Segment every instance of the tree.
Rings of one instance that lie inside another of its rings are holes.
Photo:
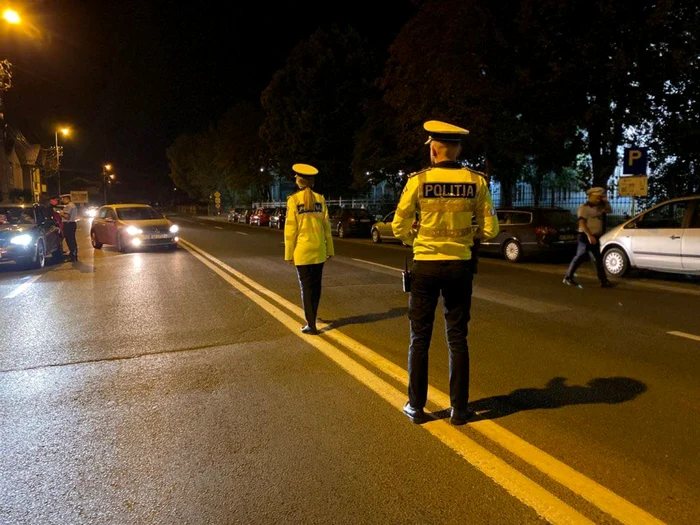
[[[260,133],[274,158],[278,160],[284,173],[296,162],[306,162],[317,165],[322,174],[318,181],[320,188],[338,196],[352,185],[351,166],[355,137],[363,122],[363,110],[372,92],[372,84],[382,69],[367,41],[351,28],[333,27],[329,29],[320,29],[292,50],[283,69],[277,72],[261,96],[265,117]]]
[[[618,149],[623,144],[625,131],[654,118],[653,109],[669,84],[674,84],[687,72],[696,68],[692,63],[697,54],[695,41],[699,19],[697,3],[692,0],[639,1],[631,8],[625,4],[599,0],[562,3],[558,0],[522,0],[521,24],[531,30],[533,56],[538,62],[549,65],[547,70],[548,84],[564,87],[564,99],[556,95],[542,101],[562,114],[574,119],[581,130],[591,160],[593,185],[606,186],[618,163]]]
[[[368,108],[365,122],[358,132],[354,150],[353,160],[351,165],[354,179],[354,187],[361,190],[370,185],[386,181],[396,190],[400,190],[406,179],[404,174],[417,170],[421,164],[420,160],[401,150],[398,146],[395,129],[396,125],[396,116],[394,110],[378,97]]]
[[[562,132],[550,133],[548,126],[558,130],[541,108],[537,96],[543,89],[530,78],[528,50],[518,24],[520,2],[515,0],[487,3],[476,0],[426,0],[421,2],[417,15],[404,27],[390,48],[390,56],[382,83],[385,90],[385,101],[397,112],[396,129],[399,147],[413,157],[427,159],[423,144],[422,122],[433,119],[449,121],[467,127],[471,132],[464,145],[464,157],[474,166],[481,166],[502,183],[506,202],[510,195],[509,189],[518,178],[524,163],[535,155],[544,156],[548,154],[555,139],[562,140]],[[536,124],[548,132],[533,133]],[[544,146],[541,137],[548,138]]]
[[[259,197],[265,200],[269,198],[270,184],[272,180],[271,170],[273,163],[266,146],[259,135],[259,131],[263,116],[260,108],[248,102],[240,102],[229,109],[219,122],[215,131],[215,163],[217,170],[221,177],[219,184],[221,188],[235,191],[248,190],[253,188]]]
[[[183,189],[193,198],[200,199],[206,198],[217,188],[218,178],[214,160],[215,152],[213,135],[210,131],[205,133],[184,135],[178,137],[166,153],[170,168],[170,178],[177,187]]]
[[[540,187],[544,176],[575,164],[582,150],[590,157],[592,184],[605,186],[618,163],[618,152],[626,130],[654,118],[654,109],[669,84],[673,85],[690,72],[696,74],[698,7],[692,0],[639,1],[633,8],[606,0],[562,2],[558,0],[507,0],[487,3],[476,0],[421,0],[417,15],[405,26],[393,44],[383,82],[386,102],[396,110],[399,147],[407,151],[418,146],[421,121],[429,119],[450,120],[471,130],[464,153],[473,164],[480,162],[503,184],[507,203],[508,186],[519,177],[525,164],[535,165],[533,184]]]

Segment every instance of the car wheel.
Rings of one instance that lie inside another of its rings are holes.
[[[36,253],[31,266],[35,269],[39,269],[44,268],[45,264],[45,249],[43,241],[39,240],[37,243]]]
[[[379,231],[377,229],[373,229],[372,232],[372,240],[376,243],[381,243],[382,241]]]
[[[94,249],[101,249],[103,245],[103,243],[98,242],[96,233],[93,230],[91,233],[91,243]]]
[[[611,276],[620,277],[625,275],[629,269],[629,260],[625,252],[619,248],[613,247],[606,251],[603,257],[603,261],[606,272]]]
[[[522,253],[521,246],[519,242],[515,240],[508,240],[504,245],[503,250],[503,254],[506,259],[510,262],[516,263],[520,261],[522,257]]]
[[[343,224],[339,224],[337,230],[339,239],[340,238],[344,238],[345,236],[344,229],[342,225]]]

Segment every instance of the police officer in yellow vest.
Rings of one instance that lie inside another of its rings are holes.
[[[465,424],[475,413],[468,407],[469,389],[469,360],[467,338],[471,304],[473,273],[471,253],[473,243],[472,216],[476,217],[482,241],[494,237],[498,232],[498,224],[487,183],[479,173],[463,167],[457,160],[461,150],[461,140],[468,134],[468,130],[440,121],[428,121],[423,125],[429,136],[431,167],[410,175],[399,202],[392,225],[393,233],[404,242],[413,246],[414,257],[409,305],[410,341],[408,361],[409,383],[409,400],[402,410],[415,424],[424,421],[428,387],[428,354],[438,298],[442,295],[449,355],[451,423],[457,425]],[[420,211],[420,219],[417,229],[412,228],[416,211]]]
[[[296,183],[300,190],[289,197],[287,201],[287,212],[285,226],[285,259],[288,263],[296,265],[301,291],[302,300],[307,324],[300,330],[304,333],[317,335],[316,320],[322,285],[323,263],[334,255],[334,250],[327,207],[323,196],[312,191],[318,169],[306,164],[295,164],[292,168],[296,175]]]

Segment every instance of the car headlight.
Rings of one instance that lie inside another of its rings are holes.
[[[129,226],[128,228],[127,226],[126,232],[130,235],[135,235],[143,233],[142,229],[138,228],[134,226]]]
[[[96,217],[97,211],[98,210],[92,209],[91,209],[87,211],[87,215],[92,218]]]
[[[175,224],[174,224],[170,227],[169,231],[172,233],[177,233],[179,230],[179,226]]]
[[[13,237],[10,242],[13,244],[24,246],[26,247],[28,245],[32,242],[32,236],[28,234],[24,234]]]

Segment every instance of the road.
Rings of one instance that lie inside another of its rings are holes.
[[[336,257],[326,265],[320,311],[322,336],[303,336],[299,291],[294,269],[284,263],[281,231],[194,217],[175,217],[184,240],[179,250],[121,254],[112,248],[91,249],[84,220],[79,231],[81,260],[32,271],[0,268],[2,308],[0,366],[0,524],[441,523],[697,523],[700,513],[698,443],[700,439],[700,285],[672,280],[629,278],[610,290],[597,287],[592,273],[581,275],[582,289],[563,286],[561,266],[532,263],[517,265],[483,258],[476,280],[469,339],[472,371],[471,400],[480,417],[463,427],[451,427],[445,410],[449,405],[444,325],[438,313],[431,351],[429,408],[434,420],[415,426],[400,411],[406,399],[407,295],[401,292],[400,271],[409,252],[404,246],[353,239],[336,240]]]

